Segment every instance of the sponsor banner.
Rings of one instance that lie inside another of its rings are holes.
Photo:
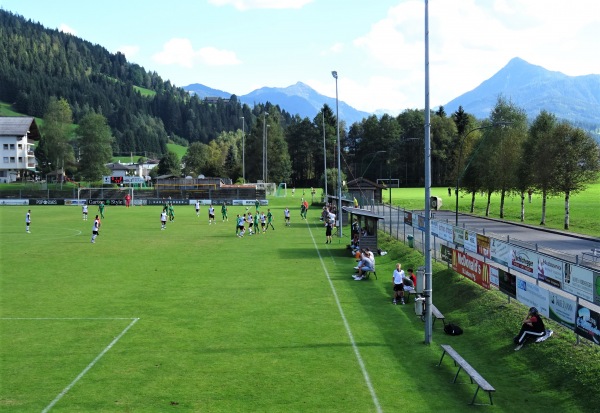
[[[453,243],[459,246],[463,246],[464,244],[464,238],[465,232],[463,228],[457,227],[453,227]]]
[[[439,221],[435,220],[430,220],[430,222],[431,234],[435,237],[441,238],[439,234]]]
[[[513,298],[517,298],[517,291],[516,293],[517,281],[516,276],[513,275],[501,269],[498,270],[499,285],[498,286],[500,291],[509,296]]]
[[[564,272],[564,262],[554,258],[549,257],[544,255],[538,254],[537,275],[537,279],[554,287],[560,289],[562,288],[562,284]]]
[[[449,242],[453,242],[453,226],[447,223],[443,222],[438,222],[439,237],[445,241]]]
[[[255,206],[256,200],[233,200],[231,205],[237,206],[235,205],[250,206]],[[259,200],[260,205],[263,206],[267,206],[268,204],[268,200]]]
[[[425,229],[425,220],[424,216],[420,215],[418,215],[417,220],[417,228],[422,231],[426,230]]]
[[[549,292],[549,311],[550,313],[549,318],[573,330],[575,329],[575,320],[577,307],[577,303],[573,300],[567,298],[553,292]]]
[[[65,204],[65,200],[63,199],[30,199],[29,201],[29,205],[63,205]]]
[[[443,244],[441,246],[441,260],[449,264],[453,263],[452,262],[452,253],[453,249]]]
[[[596,272],[594,272],[594,298],[593,302],[598,305],[600,305],[600,273]]]
[[[407,225],[412,226],[412,212],[405,211],[404,214],[404,223]]]
[[[483,262],[475,258],[456,250],[452,250],[452,266],[453,270],[461,274],[487,289],[490,289],[490,269],[489,264]]]
[[[166,199],[168,200],[157,198],[153,198],[151,199],[147,199],[147,205],[160,205],[164,206],[166,202],[167,203],[170,203],[174,205],[189,205],[189,200],[185,199]],[[122,204],[125,202],[121,200]]]
[[[140,206],[147,205],[147,203],[146,199],[133,199],[131,203],[134,206]]]
[[[594,302],[594,296],[599,293],[594,293],[594,274],[592,270],[581,267],[568,263],[564,263],[564,275],[562,287],[563,290],[590,302]]]
[[[530,276],[530,277],[537,278],[537,270],[538,254],[535,252],[528,249],[513,245],[510,245],[510,258],[509,267],[523,274]]]
[[[480,234],[476,234],[477,250],[476,252],[480,255],[481,255],[487,258],[491,258],[491,251],[490,238],[484,235]]]
[[[499,272],[500,270],[498,268],[490,266],[490,283],[492,286],[499,287]]]
[[[534,280],[528,279],[523,279],[518,277],[516,282],[517,286],[516,292],[517,294],[517,300],[528,307],[536,307],[541,314],[549,318],[549,303],[548,290],[542,288],[536,285]]]
[[[103,176],[103,183],[106,184],[141,184],[145,183],[144,178],[137,176]]]
[[[64,205],[75,206],[81,206],[86,204],[86,200],[82,199],[65,199],[64,201]]]
[[[20,205],[29,205],[29,199],[0,199],[0,205],[9,205],[13,206]]]
[[[464,246],[465,250],[475,253],[477,253],[477,236],[476,232],[465,230],[464,235]]]
[[[504,266],[509,267],[510,249],[510,244],[493,238],[491,240],[490,257],[492,260]]]
[[[575,333],[594,342],[596,344],[600,344],[600,315],[596,312],[579,304],[577,311]]]

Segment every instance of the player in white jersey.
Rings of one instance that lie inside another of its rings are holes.
[[[82,209],[82,216],[83,220],[86,221],[88,217],[88,206],[87,204],[83,204]]]
[[[200,214],[200,204],[199,200],[196,200],[195,204],[195,208],[197,216],[198,218]]]
[[[254,220],[252,214],[249,212],[247,216],[246,221],[248,224],[249,231],[249,235],[253,235],[254,234],[253,227]]]
[[[95,240],[99,233],[100,225],[100,220],[98,215],[97,214],[93,224],[92,230],[92,234],[91,243],[95,243]]]
[[[164,209],[161,213],[160,219],[161,221],[161,230],[162,230],[166,229],[167,215],[167,213]]]
[[[26,232],[29,233],[30,233],[31,214],[31,210],[28,210],[26,214],[26,220],[25,218],[26,226]]]
[[[209,215],[209,225],[212,224],[213,220],[216,223],[214,215],[214,209],[212,205],[212,203],[209,207],[208,213]]]
[[[285,225],[286,226],[290,226],[290,210],[286,207],[284,211]]]

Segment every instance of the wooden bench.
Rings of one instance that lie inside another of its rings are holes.
[[[457,377],[461,370],[465,371],[470,377],[471,384],[477,384],[477,388],[470,404],[474,406],[479,389],[488,392],[490,403],[488,404],[493,405],[492,394],[496,390],[466,361],[449,345],[442,344],[441,346],[444,351],[437,366],[439,367],[445,355],[448,354],[454,361],[454,365],[458,367],[458,370],[454,378],[453,383],[456,383]]]
[[[439,319],[441,319],[445,327],[445,316],[438,310],[436,306],[433,303],[431,304],[432,314],[435,318],[433,321],[432,326],[434,325],[436,320]]]
[[[373,271],[364,271],[363,274],[364,279],[369,279],[371,272],[375,277],[375,279],[378,279],[377,276],[375,268]]]

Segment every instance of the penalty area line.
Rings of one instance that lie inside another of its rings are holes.
[[[347,319],[344,312],[336,290],[325,264],[322,256],[311,230],[310,225],[307,225],[315,248],[319,257],[323,270],[327,278],[341,317],[354,352],[364,378],[366,384],[377,412],[379,413],[383,412],[382,408],[377,396],[366,367],[354,337]]]
[[[42,410],[42,413],[49,412],[52,407],[65,395],[69,392],[72,387],[99,361],[120,339],[140,318],[134,318],[132,322],[116,337],[113,340],[89,365],[66,387],[55,398],[51,403]]]

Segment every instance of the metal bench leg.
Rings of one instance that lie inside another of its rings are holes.
[[[476,397],[478,392],[480,388],[479,384],[476,390],[473,398],[471,403],[469,404],[473,405],[475,402]]]
[[[456,382],[458,375],[460,372],[462,368],[460,365],[458,368],[458,370],[453,381],[453,383],[457,383]]]
[[[490,405],[493,405],[492,396],[492,392],[488,391],[490,401]]]
[[[446,351],[444,351],[437,366],[439,367],[440,366],[443,359],[446,353]]]

